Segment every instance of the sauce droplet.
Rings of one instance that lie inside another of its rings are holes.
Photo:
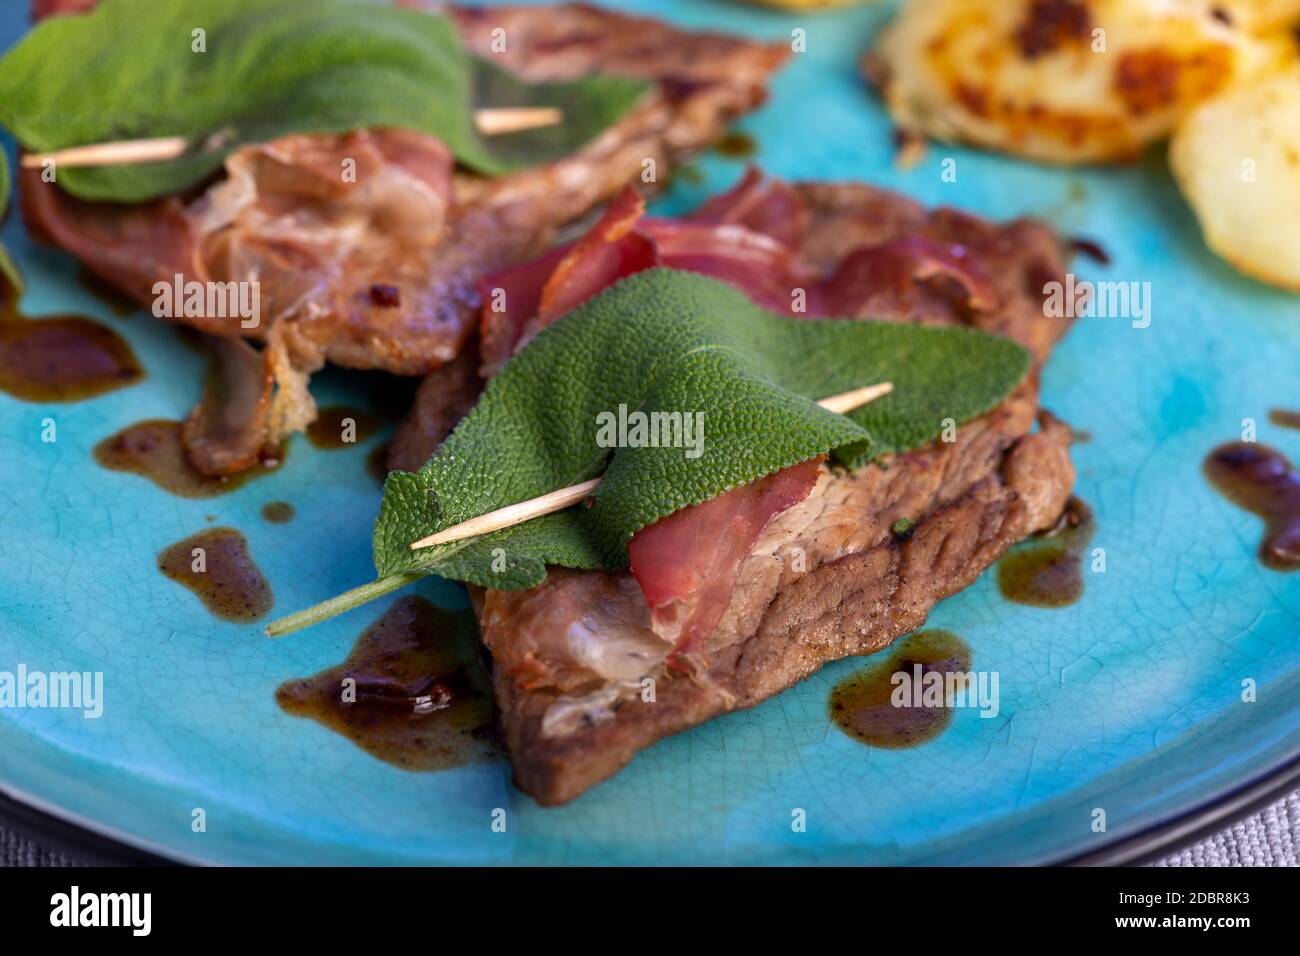
[[[1083,237],[1074,237],[1068,242],[1072,249],[1085,255],[1101,265],[1106,266],[1111,263],[1111,258],[1105,249],[1096,241]]]
[[[1265,535],[1257,551],[1261,562],[1274,570],[1293,571],[1300,569],[1300,474],[1286,457],[1276,450],[1257,443],[1233,442],[1218,446],[1207,458],[1204,465],[1205,474],[1213,486],[1232,502],[1264,519],[1266,524]]]
[[[79,401],[134,384],[144,377],[143,371],[126,341],[114,331],[92,320],[76,316],[56,315],[34,319],[22,315],[9,301],[0,310],[0,389],[19,399],[32,402],[66,402]]]
[[[867,745],[887,749],[901,749],[916,746],[934,739],[948,727],[952,718],[952,709],[946,705],[943,675],[970,672],[972,657],[970,649],[960,637],[945,630],[928,630],[911,635],[895,645],[883,660],[873,661],[838,682],[831,692],[828,704],[831,718],[845,733]],[[896,682],[894,674],[906,674],[907,681]]]
[[[500,753],[495,741],[495,712],[490,682],[479,658],[480,647],[473,615],[467,611],[446,611],[417,596],[400,599],[362,634],[343,663],[311,677],[286,682],[275,691],[278,704],[290,714],[316,720],[379,759],[408,771],[430,771],[495,759]]]
[[[1072,604],[1080,598],[1084,590],[1083,559],[1095,529],[1092,512],[1080,499],[1071,496],[1056,528],[1042,536],[1032,538],[1013,547],[997,564],[997,581],[1002,595],[1010,601],[1035,607],[1058,608]]]
[[[158,567],[163,574],[194,592],[213,615],[224,620],[243,623],[259,620],[267,614],[273,605],[271,588],[249,553],[246,540],[239,531],[224,526],[204,530],[164,549],[158,556]]]
[[[693,185],[698,185],[704,183],[707,177],[703,171],[697,166],[692,164],[688,164],[680,167],[670,172],[670,183],[679,181]]]
[[[270,523],[277,524],[287,523],[295,517],[296,511],[291,503],[283,501],[272,501],[263,505],[261,512],[263,519]]]
[[[754,155],[757,149],[755,141],[747,134],[732,131],[726,134],[716,144],[715,149],[719,154],[729,158],[745,158]]]
[[[316,419],[307,429],[308,438],[315,447],[327,450],[346,448],[365,441],[377,429],[379,424],[376,418],[368,412],[344,406],[332,406],[320,409]]]
[[[1300,411],[1281,409],[1272,409],[1269,414],[1270,421],[1274,424],[1283,427],[1296,429],[1300,429]]]
[[[180,422],[153,418],[136,423],[100,441],[92,451],[96,462],[109,470],[133,473],[149,480],[164,490],[183,498],[209,498],[235,490],[251,480],[278,468],[280,460],[267,460],[240,473],[223,477],[206,476],[194,469],[187,460],[182,443]]]
[[[366,461],[367,472],[382,485],[385,481],[389,471],[388,465],[389,445],[386,441],[372,450],[368,455]]]

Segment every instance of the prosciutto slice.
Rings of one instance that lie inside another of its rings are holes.
[[[486,277],[479,286],[484,305],[481,322],[484,378],[493,376],[510,356],[546,326],[624,276],[661,264],[654,240],[634,228],[644,212],[644,199],[633,189],[627,186],[616,195],[591,231],[579,240],[556,248],[546,255],[524,266]]]
[[[914,312],[929,301],[946,300],[969,312],[991,311],[997,304],[996,291],[962,245],[921,237],[908,237],[877,246],[858,250],[848,255],[832,276],[819,286],[814,307],[819,314],[849,316]]]
[[[679,656],[696,650],[717,624],[731,600],[739,567],[764,529],[778,515],[806,498],[816,484],[824,457],[818,457],[780,471],[705,502],[680,510],[639,531],[629,543],[630,566],[651,610],[652,627],[660,637],[674,644],[670,662]]]
[[[771,238],[792,252],[800,247],[805,237],[809,215],[805,201],[790,184],[765,177],[756,167],[749,167],[740,181],[731,189],[705,202],[686,218],[690,222],[711,225],[734,225]]]
[[[625,187],[609,205],[595,228],[575,244],[559,263],[543,288],[537,316],[538,323],[547,324],[579,306],[618,279],[659,264],[655,239],[633,230],[644,211],[644,200],[630,187]]]
[[[737,185],[682,219],[644,217],[644,200],[630,187],[623,188],[590,233],[529,263],[491,275],[480,286],[484,306],[480,321],[484,377],[490,377],[542,328],[620,278],[656,265],[696,272],[732,284],[762,307],[796,318],[910,313],[922,316],[953,305],[972,313],[992,311],[997,299],[993,286],[963,244],[928,236],[911,236],[861,247],[827,272],[799,253],[806,243],[808,211],[802,197],[789,185],[750,169]]]
[[[685,219],[644,218],[644,198],[627,186],[613,200],[593,229],[578,241],[556,249],[531,263],[486,277],[480,288],[484,303],[480,327],[483,345],[483,374],[488,378],[543,328],[621,278],[656,265],[692,271],[728,282],[765,307],[791,314],[792,289],[814,283],[815,277],[799,267],[790,248],[775,236],[744,224],[746,214],[737,207],[735,216],[719,205],[717,216]],[[779,234],[786,227],[774,224]]]

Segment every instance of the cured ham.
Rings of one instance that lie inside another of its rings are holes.
[[[992,311],[997,301],[993,287],[965,245],[936,236],[912,235],[856,249],[828,271],[802,253],[808,211],[806,201],[789,185],[750,169],[736,186],[683,219],[645,217],[643,199],[628,186],[614,199],[596,226],[579,240],[530,263],[487,277],[480,288],[485,303],[481,318],[484,376],[492,375],[542,328],[620,278],[656,265],[701,273],[734,285],[758,305],[792,317],[859,317],[903,311],[919,312],[951,301],[972,313]]]
[[[650,609],[654,631],[673,646],[674,656],[698,651],[729,605],[740,564],[762,532],[775,517],[807,497],[818,479],[823,458],[815,458],[735,489],[713,499],[675,512],[635,534],[628,546],[631,569]]]
[[[529,264],[488,277],[479,285],[484,304],[481,322],[485,378],[495,374],[511,354],[530,340],[542,328],[578,306],[620,278],[662,263],[653,239],[633,229],[644,212],[644,199],[630,187],[624,187],[609,205],[593,229],[576,242],[563,245]]]

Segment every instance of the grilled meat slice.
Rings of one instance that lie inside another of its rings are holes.
[[[921,626],[935,603],[967,586],[1017,540],[1055,525],[1073,483],[1067,426],[1045,417],[1042,430],[1030,435],[1035,403],[1029,389],[984,418],[961,428],[959,442],[899,457],[886,473],[876,468],[850,478],[826,474],[810,496],[771,523],[742,565],[727,612],[685,672],[667,666],[668,645],[656,641],[645,600],[630,576],[554,570],[543,585],[528,592],[485,592],[481,620],[484,639],[498,663],[494,683],[517,785],[546,806],[566,802],[619,770],[647,745],[731,710],[752,706],[805,678],[829,661],[875,651]],[[595,654],[581,654],[575,633],[623,665],[591,670]],[[904,516],[916,522],[910,539],[896,541],[890,526]],[[642,700],[643,679],[654,679],[654,702]],[[597,592],[580,601],[571,596],[576,587]],[[526,641],[533,656],[516,651]],[[800,549],[804,571],[794,570]]]
[[[819,296],[856,314],[898,321],[968,325],[1013,338],[1032,351],[1036,366],[1027,380],[996,409],[957,430],[954,442],[941,441],[848,475],[823,467],[810,494],[772,519],[739,565],[729,602],[709,633],[683,654],[657,633],[645,596],[632,575],[553,569],[542,586],[523,592],[486,591],[476,596],[485,643],[494,656],[496,690],[517,784],[545,804],[563,803],[620,769],[641,748],[731,709],[751,706],[802,679],[830,660],[875,651],[921,625],[933,604],[967,586],[1017,539],[1054,526],[1073,484],[1069,428],[1037,408],[1037,373],[1069,321],[1044,314],[1044,283],[1065,278],[1061,248],[1048,228],[1027,220],[998,226],[953,210],[927,211],[906,199],[860,185],[796,186],[801,225],[785,234],[801,260],[794,266],[822,276]],[[744,183],[729,205],[748,212],[751,227],[766,220],[754,211],[780,193],[753,194],[746,200]],[[904,517],[914,524],[905,539],[891,530]],[[654,702],[643,701],[644,679],[654,679]]]
[[[238,316],[185,318],[208,333],[279,339],[294,370],[310,373],[324,362],[409,375],[424,374],[454,359],[473,333],[480,304],[479,281],[484,275],[535,255],[553,242],[555,232],[634,181],[648,188],[665,181],[680,158],[718,139],[734,119],[762,104],[768,79],[789,54],[789,48],[714,34],[686,32],[652,20],[576,4],[553,7],[447,8],[469,48],[532,80],[562,80],[597,71],[655,80],[653,88],[625,117],[570,157],[504,177],[486,178],[457,171],[441,142],[403,130],[374,130],[335,136],[295,136],[238,151],[226,163],[226,177],[196,195],[128,206],[78,201],[30,171],[23,177],[23,212],[31,232],[71,252],[107,281],[148,306],[154,284],[183,273],[187,280],[226,282],[260,280],[262,322],[244,329]],[[356,163],[355,183],[343,183],[338,173],[345,158]],[[507,52],[492,53],[492,30],[506,29]],[[64,12],[57,4],[37,12]]]
[[[425,376],[420,382],[410,409],[396,428],[389,447],[387,465],[389,470],[416,471],[423,465],[456,425],[476,404],[484,383],[479,374],[479,359],[477,347],[472,342],[456,358]]]
[[[479,302],[476,284],[481,275],[535,254],[551,243],[555,229],[580,217],[655,162],[657,180],[662,182],[680,157],[717,139],[734,119],[763,102],[767,79],[788,55],[787,49],[713,34],[687,33],[658,22],[577,5],[549,8],[450,9],[468,48],[534,80],[567,79],[597,71],[659,81],[632,112],[570,158],[495,179],[453,172],[450,157],[440,143],[417,134],[390,129],[334,136],[295,136],[242,150],[227,161],[227,177],[188,202],[178,197],[130,207],[79,202],[34,175],[26,176],[25,215],[34,232],[71,251],[107,280],[148,305],[153,284],[180,272],[199,281],[261,279],[264,322],[256,329],[240,329],[236,317],[200,317],[193,321],[206,331],[264,338],[277,321],[296,326],[287,338],[299,367],[316,367],[324,360],[346,366],[420,375],[454,358],[475,324]],[[491,53],[491,31],[501,25],[509,32],[508,54]],[[350,157],[357,165],[355,184],[341,182],[340,163]]]

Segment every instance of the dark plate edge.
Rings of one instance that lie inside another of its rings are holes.
[[[131,866],[168,867],[183,865],[177,861],[133,845],[125,839],[120,839],[95,831],[73,821],[47,812],[0,790],[0,824],[51,850],[57,851],[73,858],[76,862],[91,866]]]
[[[1123,866],[1144,864],[1177,851],[1270,805],[1300,787],[1300,750],[1284,761],[1244,785],[1130,835],[1112,841],[1092,852],[1046,862],[1053,866]],[[142,848],[38,808],[0,791],[0,823],[45,847],[70,855],[81,863],[96,866],[175,866],[187,863]]]
[[[1259,811],[1300,788],[1300,750],[1278,764],[1244,784],[1136,832],[1108,843],[1096,850],[1061,860],[1050,865],[1077,866],[1113,866],[1142,865],[1185,848],[1218,831]]]

